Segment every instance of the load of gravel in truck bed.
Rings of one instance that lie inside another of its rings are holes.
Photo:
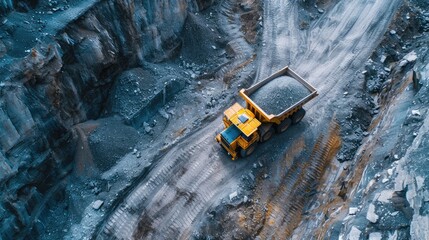
[[[311,93],[307,88],[295,79],[291,77],[286,76],[282,76],[272,80],[263,86],[250,95],[250,98],[263,110],[268,114],[272,114],[277,115],[281,113],[285,110],[293,105],[307,96]]]

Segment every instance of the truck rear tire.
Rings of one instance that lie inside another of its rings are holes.
[[[268,131],[263,134],[265,135],[261,136],[261,138],[260,142],[265,142],[269,140],[274,134],[275,132],[273,128],[274,127],[270,127]]]
[[[302,108],[300,109],[292,115],[291,120],[292,120],[292,124],[296,124],[300,122],[303,118],[305,115],[306,111]]]
[[[256,148],[256,144],[257,146],[256,142],[255,142],[246,149],[241,149],[240,152],[240,156],[242,157],[246,157],[252,154]]]
[[[276,126],[276,131],[277,133],[281,133],[287,130],[292,123],[292,120],[289,118],[287,118],[283,120],[280,124]]]

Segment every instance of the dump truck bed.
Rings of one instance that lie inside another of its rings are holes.
[[[317,96],[317,92],[315,88],[287,66],[272,75],[250,87],[246,89],[241,89],[240,94],[246,102],[248,109],[255,113],[256,117],[262,122],[267,122],[279,124],[283,120],[295,112],[299,110],[302,106],[313,98]]]

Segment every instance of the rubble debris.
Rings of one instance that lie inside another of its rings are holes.
[[[371,203],[368,208],[368,211],[366,216],[367,220],[373,223],[376,223],[379,217],[375,212],[375,205],[372,203]]]
[[[412,115],[417,116],[421,116],[421,114],[419,110],[413,110],[411,111]]]
[[[415,51],[413,51],[409,53],[402,58],[410,63],[412,63],[416,61],[417,59],[417,55]]]
[[[417,59],[417,54],[413,51],[409,53],[403,57],[398,66],[401,67],[403,67],[410,63],[414,63]]]
[[[92,203],[92,208],[95,210],[99,210],[104,203],[105,202],[101,200],[97,200]]]
[[[347,238],[349,240],[359,240],[361,235],[361,230],[360,230],[354,226],[353,226],[350,231]]]
[[[161,109],[158,110],[158,112],[161,116],[167,120],[169,119],[169,115],[165,110],[161,108]]]
[[[356,215],[356,213],[357,213],[359,209],[356,207],[350,207],[349,210],[349,215]]]
[[[238,192],[236,191],[235,191],[229,195],[230,200],[232,200],[238,196]]]
[[[153,128],[146,122],[144,122],[143,125],[144,129],[146,134],[152,135],[153,133]]]
[[[369,240],[381,240],[382,238],[382,234],[379,232],[372,232],[374,233],[370,233],[369,236]]]

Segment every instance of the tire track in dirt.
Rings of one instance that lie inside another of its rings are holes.
[[[339,148],[341,141],[339,135],[340,128],[336,122],[332,121],[327,135],[321,134],[317,140],[310,155],[305,157],[297,157],[291,167],[284,176],[277,190],[267,203],[267,209],[265,223],[262,230],[259,235],[263,239],[283,239],[291,236],[291,235],[300,222],[303,209],[311,193],[315,190],[316,184],[321,178],[326,168]]]
[[[215,202],[225,195],[225,190],[231,189],[238,184],[241,168],[247,169],[246,165],[252,164],[243,162],[235,170],[230,159],[225,158],[223,152],[215,142],[213,134],[196,133],[192,138],[193,145],[188,147],[187,141],[174,148],[166,155],[158,161],[158,165],[154,167],[141,183],[136,187],[112,213],[100,230],[96,239],[188,239],[192,236],[193,225],[199,217]],[[219,124],[210,124],[210,128],[217,128]],[[219,154],[223,155],[221,159]]]
[[[231,40],[227,43],[228,47],[232,53],[233,59],[219,69],[215,74],[215,79],[221,79],[228,87],[232,78],[233,79],[236,74],[243,69],[252,62],[253,62],[256,56],[255,55],[253,47],[246,41],[242,32],[241,31],[242,23],[240,19],[240,15],[237,13],[238,5],[240,1],[229,0],[225,0],[220,6],[219,23],[220,28],[228,35]],[[245,69],[244,75],[251,75],[251,70]]]
[[[373,50],[379,43],[390,21],[399,5],[400,0],[386,1],[358,1],[341,1],[331,10],[314,22],[306,34],[306,41],[301,43],[306,50],[296,58],[296,67],[299,72],[308,76],[308,80],[318,86],[321,93],[328,92],[332,89],[339,89],[339,86],[345,86],[353,77],[355,73],[369,57]]]
[[[166,218],[158,212],[151,209],[152,215],[158,216],[158,219],[163,219],[160,229],[156,231],[162,234],[160,235],[165,239],[175,235],[180,236],[181,231],[188,228],[197,215],[208,201],[212,198],[215,193],[214,191],[205,191],[203,187],[201,187],[219,166],[219,160],[216,156],[213,160],[213,164],[201,166],[202,161],[194,161],[201,167],[192,169],[182,178],[179,179],[174,187],[179,190],[181,197],[179,202],[175,202],[174,205],[165,209],[168,212],[175,212],[174,217]],[[155,238],[157,235],[153,234]],[[200,172],[204,169],[202,173]]]
[[[200,150],[203,145],[208,143],[208,138],[204,141],[196,144],[180,152],[177,157],[174,157],[168,161],[154,168],[148,177],[148,180],[139,185],[123,202],[107,221],[100,233],[98,239],[104,239],[109,238],[116,239],[129,239],[131,236],[138,222],[141,210],[146,204],[146,202],[151,200],[154,194],[160,191],[167,181],[176,175],[176,177],[180,177],[179,175],[183,174],[187,171],[183,166],[186,162],[195,152]]]
[[[297,4],[290,1],[280,0],[276,1],[264,1],[263,29],[262,48],[258,54],[259,66],[256,80],[257,79],[263,79],[286,65],[289,65],[294,58],[294,50],[298,49],[299,45],[299,41],[296,41],[295,37],[299,36],[299,29],[296,29],[292,26],[297,25],[297,17],[291,14],[297,14],[298,10]]]

